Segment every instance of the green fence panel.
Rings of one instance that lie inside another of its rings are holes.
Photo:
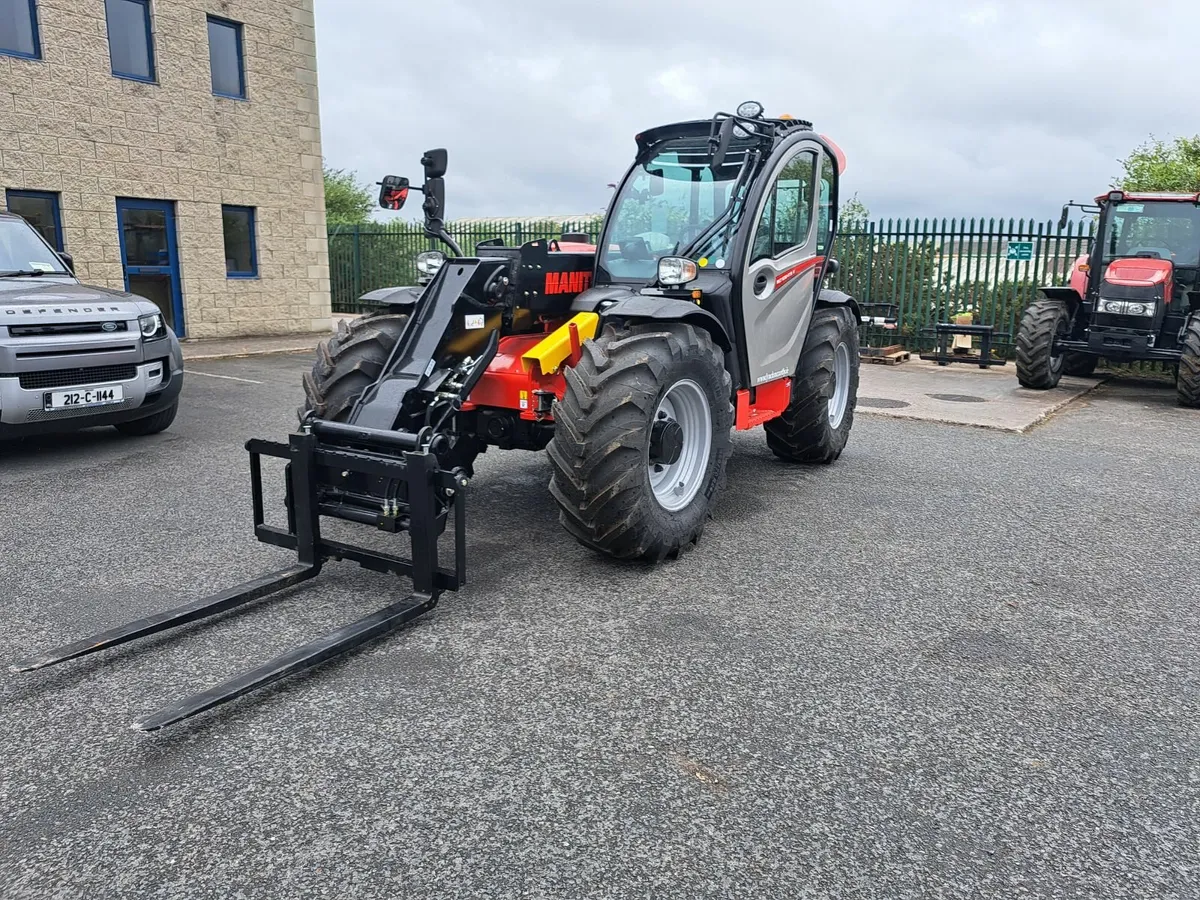
[[[842,267],[830,284],[864,303],[891,303],[899,308],[898,328],[884,337],[915,351],[932,344],[923,330],[957,312],[971,313],[977,323],[995,325],[1000,332],[1015,333],[1022,312],[1043,284],[1066,284],[1077,258],[1088,250],[1094,235],[1094,222],[1073,222],[1060,229],[1056,222],[983,218],[951,219],[892,219],[858,223],[839,234],[832,252]],[[416,284],[415,256],[438,245],[424,234],[419,221],[329,227],[330,277],[334,312],[361,312],[371,307],[358,301],[363,294],[382,287]],[[508,246],[578,232],[597,240],[602,221],[599,217],[573,221],[531,220],[469,220],[447,223],[447,231],[469,254],[479,242],[500,238]]]

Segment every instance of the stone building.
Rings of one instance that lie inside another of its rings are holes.
[[[29,218],[52,243],[71,255],[81,281],[125,289],[159,302],[179,333],[192,338],[329,330],[330,300],[318,106],[313,0],[0,0],[0,205]]]

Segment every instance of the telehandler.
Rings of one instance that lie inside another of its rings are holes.
[[[381,182],[380,205],[399,210],[413,191],[422,193],[426,233],[449,250],[423,253],[417,262],[424,285],[379,290],[365,296],[378,307],[319,345],[312,371],[305,375],[300,427],[286,442],[248,441],[255,536],[298,554],[298,564],[202,600],[93,636],[14,666],[16,672],[41,668],[240,606],[311,578],[330,560],[350,560],[366,568],[411,578],[413,593],[367,617],[201,693],[176,702],[133,727],[159,729],[353,648],[434,608],[441,593],[466,584],[465,499],[474,461],[487,447],[547,450],[552,467],[550,489],[565,529],[584,545],[617,558],[659,561],[696,545],[724,480],[733,431],[764,426],[768,448],[787,463],[831,463],[845,448],[857,402],[859,308],[853,297],[821,286],[838,264],[829,256],[837,228],[838,179],[846,163],[838,147],[799,118],[767,118],[753,101],[712,119],[659,126],[636,136],[637,154],[607,213],[596,244],[579,234],[512,247],[488,240],[466,255],[443,226],[446,150],[426,152],[421,186],[391,175]],[[322,518],[337,518],[410,537],[409,559],[351,545],[322,535]],[[286,528],[265,523],[261,468],[261,456],[286,459]],[[442,565],[437,547],[448,526],[454,535],[453,564]]]

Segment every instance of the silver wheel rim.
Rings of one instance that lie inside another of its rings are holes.
[[[828,415],[831,426],[835,429],[839,428],[843,420],[848,405],[850,384],[850,358],[849,349],[845,343],[839,343],[834,351],[833,381],[831,393],[828,403]]]
[[[708,466],[712,440],[712,420],[708,399],[701,386],[691,380],[681,380],[672,385],[660,401],[654,415],[655,421],[665,417],[675,420],[682,429],[682,450],[677,460],[670,464],[656,464],[650,461],[648,445],[647,458],[649,480],[656,501],[667,511],[679,511],[690,504],[702,486]]]

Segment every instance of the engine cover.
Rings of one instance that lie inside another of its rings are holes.
[[[1114,260],[1104,272],[1094,317],[1094,325],[1141,331],[1156,331],[1172,295],[1173,264],[1167,260],[1137,257]]]

